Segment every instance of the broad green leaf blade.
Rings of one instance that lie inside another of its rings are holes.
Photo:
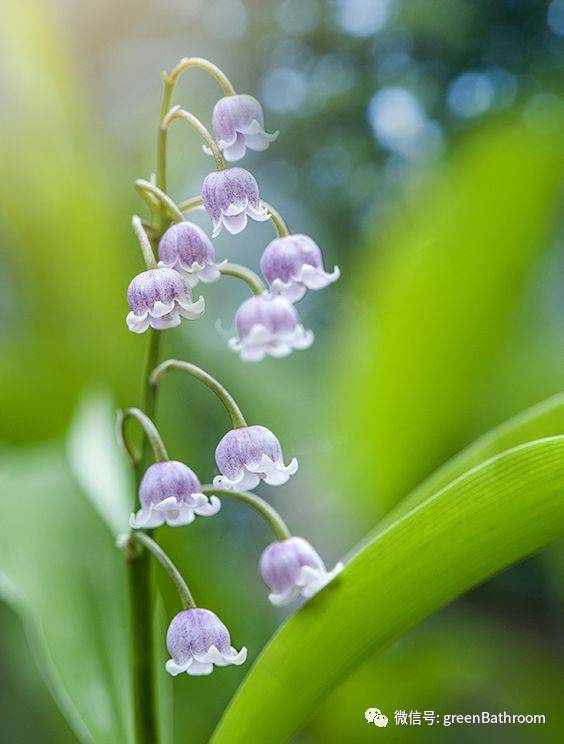
[[[82,401],[76,413],[68,435],[68,456],[71,467],[83,491],[115,536],[129,529],[128,520],[132,510],[133,494],[130,472],[124,457],[117,446],[115,428],[116,410],[109,396],[101,394],[91,394]]]
[[[560,393],[524,411],[485,434],[445,463],[427,478],[382,519],[367,537],[367,541],[372,539],[390,524],[470,469],[507,450],[533,440],[564,434],[564,393]]]
[[[564,535],[564,435],[527,443],[495,457],[468,472],[396,521],[354,557],[344,570],[339,584],[327,589],[288,620],[265,649],[244,682],[217,729],[213,740],[215,744],[236,744],[247,741],[285,742],[303,724],[326,694],[369,655],[384,648],[439,607],[499,571]]]
[[[0,492],[4,495],[0,525],[0,593],[23,618],[38,661],[38,673],[43,675],[55,698],[81,741],[112,744],[131,741],[128,619],[124,560],[114,544],[114,539],[83,496],[72,476],[61,446],[52,446],[42,450],[27,450],[3,457],[0,463]]]
[[[520,371],[518,393],[526,400],[539,393],[539,360],[546,349],[539,348],[538,333],[530,332],[516,320],[527,287],[543,253],[551,249],[563,166],[563,150],[559,147],[564,121],[555,119],[552,133],[537,125],[526,126],[501,120],[466,139],[434,174],[406,193],[395,216],[368,239],[365,261],[358,260],[352,287],[354,299],[343,319],[329,385],[335,405],[330,407],[330,425],[342,456],[334,471],[342,486],[355,493],[356,514],[371,521],[383,515],[455,450],[474,438],[477,427],[488,428],[497,420],[502,420],[516,401],[505,393],[508,387],[507,366]],[[553,392],[562,377],[562,369],[553,363],[552,370],[544,370],[546,391]],[[521,363],[528,356],[536,360],[526,380]],[[506,365],[507,355],[512,355],[512,365]],[[515,360],[515,347],[519,349],[518,365]]]

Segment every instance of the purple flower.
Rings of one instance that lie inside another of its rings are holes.
[[[262,107],[258,100],[248,94],[225,96],[217,102],[213,110],[212,123],[218,147],[222,152],[227,161],[237,161],[243,158],[247,148],[257,151],[263,151],[267,149],[271,142],[275,141],[279,133],[267,134],[264,128],[264,116]]]
[[[247,649],[243,648],[238,652],[232,647],[229,631],[214,613],[206,609],[197,608],[182,611],[174,617],[168,629],[166,641],[168,650],[172,658],[166,662],[165,668],[173,677],[185,671],[192,676],[209,675],[213,670],[213,666],[241,665],[246,661]]]
[[[328,572],[322,559],[308,541],[298,536],[271,543],[262,553],[259,563],[260,574],[264,581],[271,591],[269,598],[270,602],[277,606],[287,605],[299,596],[310,598],[330,582],[343,568],[343,563],[338,563],[332,570]]]
[[[221,263],[215,263],[215,252],[212,242],[206,234],[200,227],[193,223],[186,221],[171,226],[163,235],[158,245],[159,266],[177,270],[183,275],[189,287],[193,288],[201,281],[208,284],[221,278],[219,268],[225,261]]]
[[[300,300],[305,294],[307,289],[318,290],[337,280],[340,275],[339,267],[335,267],[330,274],[324,270],[322,253],[316,243],[308,236],[301,234],[296,234],[275,239],[268,245],[263,254],[260,264],[262,273],[270,284],[271,290],[274,294],[280,294],[292,302]]]
[[[134,528],[154,528],[166,523],[171,526],[180,526],[190,524],[197,516],[212,516],[219,511],[221,504],[216,495],[208,499],[201,491],[201,483],[192,470],[183,463],[176,461],[163,461],[151,465],[145,473],[139,488],[139,498],[142,508],[130,518],[130,526]]]
[[[205,307],[204,298],[200,297],[196,302],[192,302],[191,291],[185,280],[178,272],[168,268],[149,269],[133,278],[128,288],[127,295],[127,300],[131,310],[126,319],[129,329],[136,333],[144,333],[150,326],[158,330],[176,327],[180,324],[181,316],[191,320],[198,318],[203,314]]]
[[[213,223],[213,237],[219,235],[223,224],[231,234],[236,234],[242,231],[246,226],[248,216],[257,221],[264,221],[269,219],[269,214],[260,201],[258,186],[254,176],[247,170],[236,167],[210,173],[205,179],[202,186],[202,196],[203,204]]]
[[[249,490],[255,488],[262,479],[268,484],[275,486],[284,484],[298,469],[298,463],[295,457],[286,467],[279,441],[270,430],[262,426],[250,426],[229,431],[221,440],[216,449],[215,456],[217,465],[222,475],[215,476],[213,483],[215,487],[237,490]]]
[[[283,297],[266,295],[251,297],[242,304],[236,314],[235,320],[238,336],[230,339],[228,343],[230,349],[239,354],[242,361],[260,361],[267,355],[278,358],[286,356],[296,349],[307,349],[313,342],[314,336],[311,330],[305,330],[293,305]]]

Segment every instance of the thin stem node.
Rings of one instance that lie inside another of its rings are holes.
[[[185,121],[191,125],[200,135],[215,158],[217,170],[224,170],[226,167],[226,163],[214,139],[208,130],[196,116],[178,106],[174,106],[165,116],[160,125],[162,130],[166,132],[174,121],[180,119]]]
[[[258,496],[253,493],[245,491],[241,492],[218,488],[210,484],[201,486],[204,494],[216,495],[222,497],[232,497],[249,505],[257,511],[268,523],[278,540],[284,540],[291,537],[291,532],[278,512],[269,504]]]
[[[261,200],[262,205],[266,208],[273,223],[279,237],[285,237],[291,234],[287,224],[278,211],[272,205],[265,201]]]
[[[138,240],[143,256],[147,270],[158,268],[152,245],[143,225],[142,219],[135,214],[132,218],[132,226]]]
[[[174,222],[179,223],[184,221],[184,216],[174,201],[160,188],[151,182],[144,179],[137,179],[134,185],[138,192],[145,198],[148,193],[155,197],[169,215],[169,216]],[[146,199],[147,203],[151,206],[151,202]]]
[[[131,408],[123,411],[118,414],[118,433],[121,443],[135,466],[140,464],[140,457],[128,441],[125,432],[125,428],[126,424],[129,419],[134,419],[139,423],[143,430],[145,436],[151,446],[154,456],[156,462],[165,461],[169,459],[165,446],[155,425],[151,419],[138,408]]]
[[[253,293],[258,296],[263,294],[267,291],[264,284],[256,273],[244,266],[232,263],[227,263],[220,266],[219,270],[222,275],[230,276],[241,279],[243,281],[248,285]]]
[[[234,429],[247,427],[247,425],[239,407],[231,395],[216,379],[200,368],[193,364],[185,361],[171,359],[164,362],[154,369],[150,376],[150,380],[153,387],[157,387],[163,375],[168,372],[175,370],[183,371],[189,374],[204,383],[221,401],[231,417],[232,424]]]
[[[163,79],[171,84],[175,84],[183,72],[191,68],[198,68],[203,70],[212,76],[219,84],[226,95],[235,95],[235,90],[229,79],[221,69],[206,59],[197,57],[184,58],[171,70],[170,74],[163,73]]]
[[[185,199],[178,203],[178,208],[182,213],[192,211],[201,207],[203,203],[202,195],[199,195]]]
[[[131,543],[137,543],[141,545],[145,548],[152,554],[165,570],[175,586],[178,592],[181,603],[183,609],[192,609],[196,608],[196,604],[192,595],[183,577],[175,565],[163,549],[149,536],[145,532],[133,531],[129,539]]]

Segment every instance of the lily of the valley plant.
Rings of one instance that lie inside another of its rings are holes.
[[[198,293],[202,285],[221,280],[224,275],[239,278],[248,285],[251,295],[235,313],[236,335],[227,346],[244,361],[261,361],[266,355],[281,357],[313,344],[313,332],[304,328],[294,304],[310,290],[320,290],[340,277],[338,268],[326,272],[321,251],[311,236],[291,234],[280,214],[260,197],[257,181],[247,169],[225,165],[243,158],[247,149],[264,151],[279,135],[266,133],[262,106],[253,96],[237,94],[225,74],[205,59],[183,59],[170,73],[164,75],[163,107],[159,124],[156,175],[149,180],[136,180],[136,188],[152,212],[150,222],[134,215],[132,222],[145,262],[145,269],[131,280],[127,293],[130,311],[126,319],[130,331],[147,335],[147,363],[143,375],[144,396],[140,406],[120,412],[118,431],[137,474],[138,504],[130,519],[131,532],[119,539],[129,564],[134,682],[135,727],[137,742],[157,742],[153,695],[152,600],[149,573],[151,556],[161,563],[178,590],[181,608],[169,625],[165,643],[170,656],[165,669],[172,675],[207,675],[220,666],[245,663],[246,647],[233,646],[227,625],[211,609],[199,607],[179,571],[159,545],[152,531],[160,526],[195,529],[200,518],[210,518],[220,514],[221,498],[235,498],[253,507],[269,522],[275,540],[265,548],[257,568],[268,589],[270,602],[278,606],[315,595],[341,571],[341,563],[329,571],[312,545],[304,537],[292,536],[281,516],[265,501],[252,492],[262,481],[271,486],[283,486],[298,470],[297,458],[286,460],[277,436],[258,422],[248,425],[232,395],[214,377],[187,361],[171,360],[158,363],[161,332],[200,318],[205,310],[205,299]],[[170,459],[155,422],[156,394],[164,375],[173,370],[183,371],[205,383],[224,404],[232,425],[216,446],[215,459],[219,473],[204,485],[188,464]],[[202,136],[205,153],[214,157],[215,168],[203,181],[200,194],[177,203],[167,192],[167,133],[175,121],[188,123]],[[271,220],[278,236],[266,247],[259,263],[267,285],[251,269],[217,258],[211,238],[202,228],[185,219],[185,214],[203,206],[210,219],[212,238],[224,228],[233,235],[244,230],[250,220]],[[214,136],[193,114],[171,103],[177,78],[192,67],[205,70],[219,83],[225,95],[214,106],[212,120]],[[143,429],[143,445],[139,453],[128,437],[125,423],[133,418]]]

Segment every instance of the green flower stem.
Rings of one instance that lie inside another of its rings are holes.
[[[153,248],[144,227],[141,219],[136,214],[132,218],[132,226],[139,242],[147,270],[158,268]]]
[[[144,229],[148,237],[152,244],[159,239],[161,235],[159,231],[157,231],[153,224],[142,218],[141,222]],[[160,207],[160,204],[159,206],[156,210],[157,212]]]
[[[290,531],[280,515],[272,506],[258,496],[253,493],[244,491],[241,492],[218,488],[212,485],[205,485],[201,487],[204,494],[215,495],[222,497],[232,497],[249,505],[259,512],[268,523],[278,540],[284,540],[292,536]]]
[[[272,205],[265,201],[261,200],[262,205],[268,210],[270,218],[275,226],[277,233],[279,237],[285,237],[291,234],[287,224],[280,214]]]
[[[142,398],[144,402],[144,409],[148,417],[154,420],[156,417],[157,391],[151,382],[150,376],[153,370],[158,364],[160,349],[160,344],[162,331],[159,331],[151,327],[148,331],[149,336],[146,355],[143,379],[143,383]]]
[[[154,195],[164,207],[173,221],[179,223],[184,221],[183,215],[176,204],[164,191],[154,184],[143,179],[139,179],[135,181],[135,187],[144,197],[148,193]],[[162,232],[165,225],[161,225],[160,230]],[[146,202],[150,205],[150,202]]]
[[[134,183],[134,186],[141,197],[146,203],[149,207],[152,213],[160,214],[162,210],[162,205],[158,198],[157,198],[151,193],[141,188],[138,188]]]
[[[166,172],[167,131],[161,125],[171,107],[175,85],[182,73],[191,68],[198,68],[204,70],[217,80],[226,95],[235,95],[235,90],[227,77],[221,70],[206,59],[195,57],[190,58],[183,58],[169,74],[163,72],[163,80],[164,86],[160,120],[158,132],[157,151],[157,186],[166,192],[167,187]]]
[[[167,178],[166,174],[167,168],[167,130],[162,128],[161,124],[171,107],[172,98],[177,77],[173,78],[163,73],[164,88],[161,109],[161,114],[158,128],[157,151],[156,185],[161,189],[166,192],[167,188]]]
[[[191,363],[179,360],[170,359],[164,362],[154,369],[150,377],[151,384],[155,390],[164,374],[174,370],[184,371],[204,383],[222,402],[230,416],[232,423],[234,429],[247,427],[247,424],[236,402],[227,390],[214,378],[202,369]]]
[[[200,135],[213,154],[216,164],[217,170],[223,170],[227,167],[225,161],[215,141],[205,126],[201,123],[199,119],[189,112],[183,109],[179,106],[175,106],[166,114],[161,123],[161,128],[165,133],[165,140],[171,124],[176,120],[183,120],[190,124]]]
[[[138,556],[128,558],[131,617],[133,682],[135,738],[136,744],[158,744],[159,739],[156,722],[152,612],[153,608],[149,554],[147,549],[143,549]],[[182,73],[192,67],[203,69],[217,80],[227,95],[235,94],[233,87],[221,70],[205,59],[197,58],[185,58],[168,74],[163,74],[164,89],[158,130],[156,176],[156,185],[141,181],[143,199],[152,207],[150,196],[155,197],[172,211],[172,218],[179,223],[184,217],[167,194],[167,131],[160,126],[171,107],[175,84]],[[155,419],[157,389],[149,380],[150,373],[158,364],[160,341],[160,333],[151,328],[148,332],[147,354],[144,373],[141,408],[151,420]],[[150,239],[155,245],[168,225],[164,209],[154,213],[154,231]],[[141,480],[148,457],[146,437],[144,440],[144,452],[135,469],[137,487]]]
[[[141,426],[147,440],[151,446],[155,461],[159,462],[169,460],[165,446],[155,425],[149,417],[137,408],[129,408],[120,413],[118,419],[118,431],[123,445],[129,455],[131,460],[134,465],[138,465],[141,459],[128,441],[125,432],[125,428],[126,424],[129,419],[135,419]]]
[[[265,286],[259,277],[251,270],[244,266],[232,263],[227,263],[220,266],[219,270],[222,275],[230,276],[238,278],[245,282],[250,288],[254,295],[262,295],[267,291]]]
[[[188,212],[196,209],[202,206],[203,200],[201,194],[193,197],[188,198],[178,203],[178,209],[182,212]]]
[[[149,553],[145,548],[138,551],[130,551],[128,558],[131,628],[134,723],[135,739],[136,744],[158,744],[159,738],[156,720],[156,701],[153,626],[153,593],[151,579],[151,565]],[[158,362],[161,335],[159,331],[149,327],[147,349],[141,397],[143,407],[149,420],[154,420],[156,411],[156,389],[149,383],[149,373]],[[148,439],[144,436],[142,454],[135,468],[136,493],[149,462]]]
[[[163,567],[177,589],[183,610],[196,608],[196,604],[192,595],[185,581],[179,571],[166,553],[148,534],[139,531],[135,531],[130,534],[129,543],[138,543],[145,547],[158,561]]]
[[[156,721],[154,677],[154,659],[152,613],[152,591],[150,577],[150,556],[147,550],[141,550],[138,555],[135,551],[128,551],[128,578],[130,599],[131,633],[131,658],[132,664],[134,731],[136,744],[158,744],[159,739]]]
[[[198,68],[203,70],[210,74],[219,84],[226,95],[235,95],[235,90],[229,79],[222,70],[215,65],[204,58],[193,57],[191,58],[183,58],[165,79],[174,85],[182,73],[190,68]]]

